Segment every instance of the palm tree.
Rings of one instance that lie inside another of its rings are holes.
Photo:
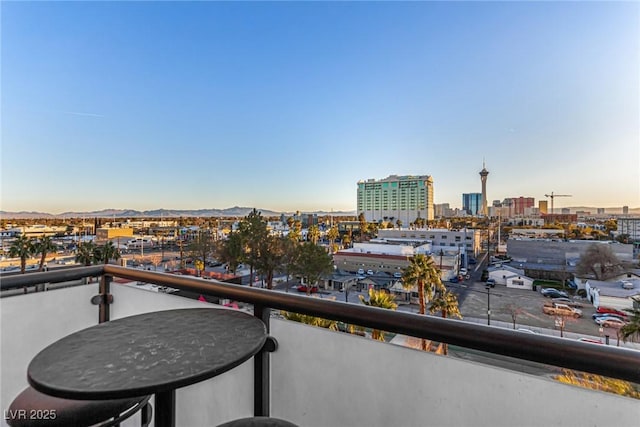
[[[119,251],[112,242],[108,241],[105,245],[99,246],[94,249],[95,253],[94,254],[96,261],[101,261],[105,264],[108,264],[110,259],[116,260],[120,259],[121,256]]]
[[[625,309],[630,315],[628,319],[628,323],[621,328],[619,332],[624,342],[626,342],[628,338],[634,339],[635,338],[640,338],[640,308],[636,307],[630,309]]]
[[[426,303],[425,298],[431,300],[433,296],[434,283],[438,289],[443,286],[441,282],[439,273],[432,257],[422,254],[418,254],[411,257],[409,266],[405,269],[402,278],[403,288],[410,290],[416,285],[418,292],[418,296],[420,307],[419,314],[426,314]],[[421,344],[423,350],[427,351],[427,345],[426,340],[422,339]]]
[[[331,252],[333,253],[334,251],[335,242],[339,234],[337,227],[333,226],[327,231],[327,239],[328,237]]]
[[[318,241],[320,236],[320,231],[317,225],[311,225],[308,230],[308,238],[313,244],[317,244]]]
[[[35,254],[40,253],[41,255],[39,266],[39,271],[43,271],[44,265],[46,258],[47,254],[55,251],[57,247],[53,242],[50,237],[46,236],[39,240],[34,244]]]
[[[387,309],[396,310],[397,304],[394,302],[395,296],[387,292],[383,291],[377,291],[369,288],[369,299],[365,300],[364,296],[359,295],[361,302],[366,305],[380,308]],[[385,341],[384,332],[373,328],[372,335],[373,340]]]
[[[456,317],[462,319],[462,316],[459,310],[457,296],[453,293],[449,291],[444,286],[437,292],[435,297],[431,302],[429,309],[430,313],[433,314],[440,311],[443,318],[452,317]],[[444,355],[448,354],[448,347],[446,343],[443,343],[443,353]]]
[[[9,251],[9,256],[13,258],[18,257],[20,258],[21,273],[24,274],[26,270],[26,262],[27,258],[29,258],[35,253],[35,249],[33,241],[24,235],[22,234],[18,237],[17,237],[11,245]]]
[[[86,266],[90,265],[96,261],[96,245],[92,242],[84,242],[78,246],[75,259],[78,262]]]
[[[366,230],[368,225],[365,216],[363,212],[361,212],[358,217],[359,224],[360,230],[360,241],[362,242],[364,239]]]

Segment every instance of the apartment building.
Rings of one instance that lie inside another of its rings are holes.
[[[419,218],[434,220],[433,185],[433,179],[430,175],[410,176],[404,176],[392,175],[381,180],[371,179],[357,182],[357,214],[363,213],[367,222],[388,221],[395,222],[399,220],[405,225],[412,223]]]
[[[640,241],[640,217],[636,217],[634,218],[630,217],[626,218],[619,217],[617,220],[617,234],[625,234],[629,235],[630,239],[634,241]]]
[[[459,248],[460,252],[475,256],[478,255],[481,249],[482,237],[481,231],[476,229],[447,230],[445,229],[382,229],[378,231],[378,238],[390,241],[405,241],[408,239],[414,239],[431,242],[434,253],[441,249],[446,250],[453,248]]]

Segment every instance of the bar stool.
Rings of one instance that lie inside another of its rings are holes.
[[[151,396],[145,396],[127,399],[107,400],[72,400],[54,397],[42,393],[29,386],[14,399],[5,415],[5,421],[12,427],[33,427],[54,426],[85,427],[97,425],[101,427],[115,426],[141,409],[142,427],[147,427],[151,421],[152,409],[148,401]]]
[[[298,426],[288,421],[276,418],[266,417],[249,417],[245,418],[234,420],[222,424],[217,427],[298,427]]]

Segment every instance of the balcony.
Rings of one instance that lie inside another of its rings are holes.
[[[197,279],[112,266],[94,266],[2,278],[3,295],[12,293],[6,289],[18,289],[17,294],[0,299],[1,319],[1,399],[3,412],[20,391],[27,386],[26,371],[30,360],[43,348],[66,335],[105,320],[166,309],[200,307],[207,303],[170,294],[151,292],[119,283],[118,278],[167,286],[212,297],[226,298],[247,303],[247,307],[269,323],[270,333],[278,342],[277,351],[269,353],[266,372],[258,372],[257,364],[249,361],[220,376],[176,391],[177,426],[212,426],[234,419],[261,413],[288,420],[301,426],[526,426],[596,425],[637,426],[639,401],[634,399],[559,383],[536,366],[566,367],[640,383],[640,352],[518,332],[459,321],[392,311]],[[451,344],[500,362],[488,364],[425,352],[354,335],[322,329],[280,319],[279,310],[294,311]],[[21,287],[47,283],[48,291],[21,293]],[[53,289],[57,286],[82,283],[86,277],[99,277],[101,281]],[[111,304],[104,304],[101,294],[114,296]],[[138,426],[140,421],[134,417],[122,425]],[[263,394],[255,382],[266,384]]]

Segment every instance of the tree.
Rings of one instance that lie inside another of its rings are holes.
[[[417,254],[409,258],[410,263],[404,270],[402,278],[403,288],[410,290],[417,286],[420,309],[419,314],[426,314],[426,299],[431,300],[433,296],[434,283],[439,288],[443,286],[441,281],[439,272],[432,257],[421,254]],[[426,340],[422,339],[421,344],[423,350],[427,349]]]
[[[602,376],[594,374],[573,371],[568,369],[563,369],[563,373],[554,377],[557,381],[567,384],[578,386],[585,388],[607,392],[625,396],[637,399],[640,399],[640,390],[638,386],[626,381]]]
[[[53,242],[50,237],[46,236],[37,241],[34,245],[34,253],[37,254],[39,253],[41,256],[39,264],[39,271],[43,271],[46,258],[47,254],[53,252],[57,249],[56,245]]]
[[[281,237],[282,253],[281,264],[284,269],[286,276],[286,280],[287,284],[285,290],[287,293],[289,289],[288,283],[290,278],[290,273],[294,270],[294,266],[297,262],[297,259],[299,255],[298,246],[298,242],[295,238],[290,235]]]
[[[13,258],[17,257],[20,258],[20,269],[22,274],[24,274],[26,270],[26,262],[27,258],[30,258],[35,252],[34,242],[25,235],[22,234],[14,240],[9,249],[9,256]]]
[[[199,260],[205,265],[209,257],[215,253],[216,246],[214,238],[211,232],[209,231],[200,230],[195,236],[195,237],[187,247],[187,251],[194,261]]]
[[[396,219],[396,225],[398,228],[402,228],[403,223],[402,222],[399,218],[397,221]]]
[[[323,275],[330,274],[333,270],[332,258],[328,254],[323,248],[312,243],[307,242],[299,246],[299,254],[293,268],[294,273],[298,274],[306,279],[307,287],[307,294],[310,295],[312,286],[317,285],[317,283]]]
[[[339,234],[338,230],[336,226],[333,226],[328,230],[326,235],[329,242],[330,249],[332,253],[334,252],[334,248],[337,237],[338,238]]]
[[[317,225],[311,225],[308,230],[308,240],[312,242],[313,244],[317,244],[318,241],[320,237],[320,231]]]
[[[431,302],[429,309],[430,313],[433,314],[440,311],[443,318],[452,317],[462,318],[459,308],[457,297],[455,294],[447,290],[440,281],[440,286],[435,296]],[[448,345],[443,342],[442,347],[444,356],[448,354]]]
[[[266,278],[267,288],[272,290],[273,284],[274,271],[281,266],[284,254],[283,239],[273,235],[268,235],[261,243],[259,248],[260,256],[258,259],[256,267],[258,272]]]
[[[601,243],[595,243],[590,245],[580,259],[577,265],[577,270],[578,274],[587,274],[592,273],[597,280],[604,280],[607,278],[612,277],[619,273],[621,268],[621,264],[609,245]]]
[[[620,328],[619,335],[625,343],[630,337],[632,341],[636,338],[640,338],[640,308],[635,307],[631,309],[624,309],[629,313],[628,320],[627,324]]]
[[[384,291],[377,291],[370,288],[368,294],[370,299],[366,300],[363,295],[359,295],[359,298],[362,303],[368,306],[376,307],[386,309],[396,310],[397,305],[394,301],[395,297],[389,293]],[[372,335],[373,340],[385,341],[384,332],[373,328]]]
[[[336,331],[338,330],[338,322],[334,320],[331,320],[313,316],[291,312],[281,311],[281,313],[285,319],[294,321],[314,326],[321,327]]]
[[[113,243],[110,241],[101,246],[96,246],[94,249],[94,257],[95,261],[99,262],[103,262],[104,264],[108,264],[111,259],[116,260],[120,259],[121,256],[119,250],[115,247]]]
[[[220,261],[227,263],[228,271],[235,275],[238,265],[242,262],[244,244],[242,235],[238,232],[231,231],[228,235],[226,240],[221,243],[218,247],[217,255]]]
[[[516,325],[517,317],[520,315],[525,313],[525,310],[520,306],[514,303],[509,303],[502,306],[502,312],[510,315],[511,319],[512,319],[513,329],[516,329]]]
[[[267,225],[260,212],[259,212],[254,208],[239,224],[239,231],[243,238],[244,246],[244,253],[243,258],[250,267],[250,286],[253,285],[254,270],[257,265],[260,254],[260,246],[268,234]]]
[[[361,212],[358,216],[360,235],[360,240],[361,242],[365,239],[364,238],[367,228],[367,222],[365,216],[363,212]]]
[[[96,254],[95,248],[97,248],[93,242],[84,242],[79,245],[77,249],[75,258],[77,262],[81,263],[83,265],[88,266],[95,262],[96,260],[95,256]]]

